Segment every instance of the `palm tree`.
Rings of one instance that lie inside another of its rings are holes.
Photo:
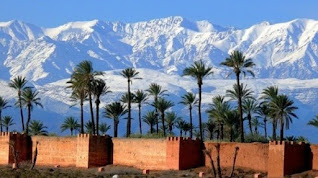
[[[131,133],[131,106],[132,98],[129,97],[131,96],[130,85],[132,84],[132,80],[135,79],[142,79],[135,77],[140,73],[135,70],[136,69],[130,68],[129,68],[122,70],[121,73],[122,76],[127,79],[128,85],[128,110],[127,127],[127,132],[126,136],[129,137]]]
[[[215,134],[213,134],[216,127],[216,126],[215,122],[211,119],[210,118],[206,124],[206,128],[209,134],[209,139],[212,140],[213,139],[213,135]]]
[[[200,61],[193,62],[195,63],[189,67],[185,68],[183,71],[183,76],[190,76],[196,79],[197,81],[199,93],[198,108],[199,120],[200,138],[202,141],[203,139],[202,121],[201,110],[201,100],[203,80],[206,77],[212,74],[213,74],[212,69],[212,67],[208,66],[205,65],[201,59]]]
[[[167,123],[168,131],[169,129],[169,134],[172,134],[172,131],[174,127],[178,120],[182,120],[181,117],[178,116],[177,113],[173,112],[168,112],[166,113],[165,122]]]
[[[8,101],[0,96],[0,132],[4,131],[2,129],[2,111],[7,108],[11,106],[8,105]]]
[[[99,125],[99,131],[103,134],[101,135],[105,135],[107,132],[111,127],[110,125],[107,125],[107,123],[103,123]]]
[[[92,101],[93,87],[97,76],[103,75],[103,73],[102,72],[94,71],[93,67],[92,62],[85,60],[81,62],[75,67],[74,71],[71,76],[71,80],[74,80],[78,82],[78,83],[77,87],[81,88],[85,88],[86,91],[88,96],[89,102],[90,111],[92,126],[93,126],[92,131],[94,135],[95,133],[95,125],[93,109]]]
[[[258,132],[258,126],[259,128],[262,124],[259,122],[258,117],[254,117],[252,120],[252,123],[251,123],[254,128],[254,132],[257,136]]]
[[[182,96],[182,99],[180,103],[184,105],[188,106],[189,110],[190,122],[191,128],[190,133],[190,137],[191,139],[193,135],[192,126],[193,128],[192,119],[192,110],[193,106],[199,101],[195,98],[197,97],[193,94],[194,93],[188,92],[186,94]]]
[[[3,118],[2,125],[6,128],[6,132],[10,131],[9,130],[9,127],[15,124],[13,121],[12,117],[10,116],[4,116]]]
[[[241,94],[241,99],[243,103],[245,101],[243,100],[254,99],[253,95],[253,91],[249,88],[247,88],[247,85],[242,84],[244,83],[241,83],[239,89],[240,87],[240,92],[238,91],[238,85],[236,84],[233,85],[233,90],[226,90],[226,97],[228,97],[232,100],[234,101],[238,101],[239,99],[239,93],[242,93]]]
[[[47,129],[46,125],[45,127],[42,121],[34,120],[32,120],[30,124],[30,129],[29,127],[30,133],[30,135],[47,135],[48,133],[46,129]],[[28,126],[26,128],[28,131]]]
[[[84,134],[84,111],[83,104],[84,106],[84,101],[87,100],[87,93],[85,89],[86,88],[75,87],[73,90],[73,91],[70,98],[71,98],[71,101],[76,102],[78,102],[79,100],[81,114],[80,115],[81,120],[80,127],[81,125],[80,132],[82,134]],[[76,86],[76,82],[73,82],[71,87]]]
[[[120,118],[128,112],[125,105],[123,105],[119,102],[114,102],[110,104],[109,104],[104,107],[104,117],[111,119],[113,119],[114,123],[114,137],[117,137],[118,130],[118,126]]]
[[[225,101],[225,97],[220,95],[219,95],[212,98],[212,103],[207,111],[210,120],[211,119],[215,119],[215,121],[218,125],[218,132],[219,130],[218,136],[219,134],[222,140],[223,138],[223,128],[225,115],[231,108],[230,103],[227,101]]]
[[[310,125],[318,128],[318,115],[316,115],[315,118],[308,122],[308,125]]]
[[[24,78],[26,77],[18,76],[17,77],[10,81],[9,86],[10,87],[16,90],[18,95],[18,99],[17,104],[18,105],[20,109],[21,123],[22,127],[22,131],[25,131],[24,122],[24,120],[23,111],[22,106],[23,108],[21,99],[22,91],[24,90],[26,83],[27,85],[27,80]]]
[[[141,106],[144,102],[145,104],[148,98],[148,94],[143,92],[142,90],[137,90],[134,95],[135,95],[134,102],[134,103],[138,103],[139,117],[139,126],[140,134],[142,134],[141,113]]]
[[[257,112],[258,108],[258,103],[254,100],[256,99],[246,99],[248,100],[243,100],[243,110],[246,114],[246,117],[248,121],[250,132],[252,134],[253,134],[252,125],[252,118],[253,114]]]
[[[166,136],[165,128],[166,128],[164,121],[165,123],[165,111],[171,107],[174,106],[174,103],[170,101],[166,100],[163,98],[158,98],[157,102],[155,102],[154,101],[153,106],[158,109],[159,112],[160,110],[161,116],[162,124],[164,136]]]
[[[99,109],[100,101],[100,97],[106,94],[111,92],[104,81],[100,79],[96,79],[93,85],[93,93],[95,98],[96,112],[96,134],[99,135]]]
[[[224,123],[226,128],[230,134],[230,142],[232,142],[234,138],[234,128],[236,124],[239,120],[239,116],[236,110],[228,110],[226,111],[225,112]]]
[[[253,59],[246,59],[246,57],[239,51],[233,51],[228,58],[226,58],[224,62],[223,62],[220,64],[233,69],[231,70],[233,70],[229,75],[233,72],[236,76],[236,83],[238,87],[238,110],[240,118],[240,126],[241,142],[244,142],[244,128],[243,121],[242,102],[242,96],[240,86],[241,88],[240,81],[240,75],[242,72],[245,77],[247,72],[253,76],[254,76],[254,74],[251,69],[255,65],[252,60]]]
[[[262,95],[260,99],[261,99],[265,100],[260,104],[266,105],[268,110],[269,110],[269,103],[273,101],[278,95],[278,87],[276,86],[269,86],[263,90]],[[271,117],[270,119],[272,123],[272,137],[275,141],[276,140],[276,136],[277,122],[277,118]],[[269,111],[267,111],[268,113],[269,115]]]
[[[179,130],[180,132],[179,136],[180,135],[181,138],[182,136],[183,131],[182,133],[183,129],[184,130],[187,123],[187,122],[181,119],[180,119],[176,121],[176,126]]]
[[[153,131],[153,127],[156,123],[157,122],[156,115],[155,111],[150,111],[145,115],[143,116],[143,120],[150,128],[150,132],[152,135]]]
[[[39,93],[35,90],[30,89],[32,88],[27,88],[22,92],[22,96],[21,100],[23,105],[27,107],[28,111],[28,115],[26,125],[26,133],[28,136],[29,129],[29,125],[31,118],[31,112],[33,108],[34,105],[39,106],[42,108],[43,108],[43,106],[40,101],[41,100],[38,96]],[[35,123],[37,123],[36,121]]]
[[[68,117],[63,121],[65,122],[61,125],[60,130],[61,128],[61,132],[65,132],[64,131],[69,129],[71,133],[71,135],[73,135],[73,131],[75,130],[79,131],[81,126],[80,125],[77,120],[73,117]]]
[[[269,114],[268,107],[265,103],[260,103],[258,107],[257,114],[264,119],[263,120],[263,121],[265,137],[267,138],[267,118]]]
[[[168,94],[164,94],[168,91],[167,90],[163,90],[161,86],[155,83],[151,83],[148,89],[146,90],[149,94],[150,95],[154,97],[154,103],[156,103],[159,97],[161,97],[166,95]],[[157,108],[155,108],[156,120],[157,120],[156,123],[156,131],[158,135],[159,132],[159,123],[158,112]]]
[[[280,122],[280,141],[283,141],[284,135],[284,124],[287,130],[288,128],[289,130],[289,124],[292,123],[292,117],[297,118],[299,117],[293,112],[299,108],[295,106],[293,101],[289,99],[287,95],[281,94],[283,95],[279,95],[272,100],[269,105],[269,110],[270,114],[273,118],[277,118]]]
[[[93,125],[91,121],[87,121],[85,124],[86,133],[91,134],[93,134]]]

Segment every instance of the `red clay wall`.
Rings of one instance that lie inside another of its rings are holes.
[[[240,148],[239,149],[236,161],[236,167],[245,168],[246,168],[258,171],[265,172],[267,171],[268,161],[268,144],[256,143],[221,143],[220,155],[221,165],[223,167],[232,167],[235,148],[236,146]],[[216,159],[216,151],[215,147],[216,143],[214,142],[205,142],[204,145],[207,150],[211,149],[212,151],[212,155],[214,162]],[[207,167],[211,167],[210,163],[208,158],[206,156],[205,160],[205,164]]]
[[[141,169],[164,170],[166,169],[166,140],[162,139],[129,139],[113,138],[113,165],[120,165],[133,166]]]
[[[13,142],[14,144],[15,149],[18,153],[19,158],[19,162],[27,160],[30,160],[31,156],[31,144],[30,137],[26,136],[27,135],[17,133],[1,132],[0,135],[0,164],[5,164],[14,163],[13,150],[9,145],[9,142]]]
[[[312,153],[311,158],[311,163],[312,163],[311,165],[313,170],[318,170],[318,145],[310,145],[311,153]]]
[[[76,137],[57,137],[37,136],[33,136],[32,139],[32,145],[33,143],[32,149],[34,153],[36,142],[38,142],[38,148],[37,165],[51,165],[72,166],[76,166],[77,146],[77,141]]]
[[[166,161],[167,169],[180,170],[182,170],[201,166],[203,162],[202,147],[202,142],[198,140],[194,140],[181,137],[168,137],[167,140],[167,150]]]

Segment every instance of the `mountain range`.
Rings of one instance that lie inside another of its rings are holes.
[[[0,82],[1,86],[0,95],[5,97],[14,103],[16,93],[11,89],[7,87],[7,83],[15,76],[22,75],[28,79],[30,84],[40,92],[44,109],[34,109],[34,119],[40,119],[48,126],[49,131],[59,133],[59,126],[68,115],[79,116],[79,111],[77,107],[68,107],[72,104],[69,98],[71,92],[66,89],[66,83],[75,66],[82,60],[89,60],[93,62],[94,70],[105,71],[104,79],[113,92],[103,97],[102,105],[117,100],[126,90],[127,81],[119,74],[123,68],[134,67],[139,71],[142,80],[133,82],[132,90],[146,89],[151,82],[156,82],[168,90],[169,97],[176,105],[172,108],[188,120],[187,108],[179,104],[181,95],[188,91],[197,92],[196,82],[190,78],[181,76],[183,69],[198,60],[202,60],[208,65],[213,66],[214,74],[203,82],[203,109],[207,108],[213,96],[220,94],[224,95],[226,89],[230,89],[235,81],[233,77],[225,78],[230,70],[219,65],[233,50],[241,50],[248,58],[252,58],[256,65],[254,69],[255,78],[247,77],[242,81],[255,91],[255,96],[259,96],[263,88],[272,85],[277,85],[281,92],[290,96],[299,108],[297,112],[299,119],[295,119],[287,135],[304,135],[314,142],[318,142],[318,138],[314,137],[318,130],[305,124],[317,114],[318,90],[318,25],[318,21],[307,19],[296,19],[288,22],[273,24],[266,22],[259,23],[245,29],[219,26],[207,21],[191,21],[179,16],[171,17],[136,23],[110,22],[97,20],[78,22],[72,22],[53,28],[46,28],[15,20],[7,22],[0,22]],[[19,117],[15,107],[4,111],[4,114],[13,115],[18,128]],[[121,120],[120,133],[124,133],[125,120]],[[138,132],[137,124],[135,123],[133,131]],[[149,106],[145,106],[144,112],[152,108]],[[103,119],[103,122],[112,123],[109,119]],[[208,120],[205,114],[204,121]],[[148,128],[144,123],[143,128]]]

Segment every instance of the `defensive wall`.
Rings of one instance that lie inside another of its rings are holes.
[[[87,134],[82,134],[72,137],[58,137],[36,136],[29,137],[23,134],[3,132],[0,135],[0,165],[14,164],[13,149],[17,151],[19,156],[19,162],[31,160],[37,147],[38,153],[36,165],[42,166],[48,166],[59,165],[65,167],[78,167],[85,168],[101,166],[109,164],[132,166],[142,169],[159,170],[179,170],[192,168],[202,166],[210,167],[209,159],[203,155],[202,149],[211,150],[213,160],[216,161],[216,153],[215,142],[205,142],[179,137],[168,137],[165,139],[142,139],[112,138],[108,136],[95,136]],[[287,175],[312,169],[318,170],[318,145],[311,145],[303,143],[287,142],[270,142],[269,144],[257,143],[228,143],[222,142],[220,145],[220,158],[222,167],[231,167],[233,163],[234,151],[237,146],[239,149],[236,161],[236,168],[242,168],[249,169],[261,172],[267,172],[269,177],[282,177]],[[12,147],[8,143],[14,143]]]

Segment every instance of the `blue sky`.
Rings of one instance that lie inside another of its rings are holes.
[[[15,19],[31,23],[45,27],[53,27],[71,21],[91,20],[96,19],[110,21],[135,22],[177,15],[182,16],[190,20],[208,20],[215,24],[223,26],[231,26],[244,28],[256,23],[267,21],[274,23],[288,21],[297,18],[309,18],[318,20],[318,0],[217,0],[219,1],[211,0],[35,0],[31,1],[11,0],[0,0],[0,21],[7,21]]]

